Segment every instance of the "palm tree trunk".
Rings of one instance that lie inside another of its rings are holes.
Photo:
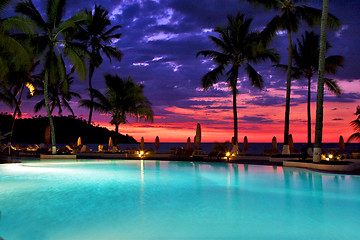
[[[90,63],[92,62],[90,60],[89,73],[89,86],[90,98],[91,104],[89,110],[89,116],[88,123],[90,126],[92,119],[93,109],[94,95],[93,97],[92,86],[92,77],[95,69],[94,64]]]
[[[115,129],[116,133],[119,133],[119,124],[115,124]]]
[[[47,114],[49,121],[51,137],[52,147],[52,154],[56,154],[55,128],[52,116],[50,109],[49,102],[48,94],[49,94],[48,90],[49,80],[48,72],[49,71],[45,70],[44,89],[44,94],[45,106]]]
[[[323,5],[321,21],[320,45],[319,60],[318,77],[317,100],[316,116],[315,137],[315,142],[314,147],[313,162],[321,162],[321,155],[322,139],[323,117],[323,108],[324,86],[324,72],[325,64],[326,42],[326,33],[328,13],[329,0],[323,0]]]
[[[233,108],[234,124],[234,145],[238,146],[238,130],[237,113],[237,94],[236,83],[236,79],[235,82],[235,86],[232,87],[233,95]]]
[[[307,105],[307,109],[308,127],[308,134],[307,151],[309,155],[310,155],[312,149],[311,142],[311,77],[308,77],[308,94]]]
[[[10,144],[12,143],[14,127],[15,125],[15,121],[17,112],[19,112],[19,109],[22,96],[23,90],[25,86],[25,83],[23,83],[21,89],[19,93],[19,99],[17,101],[13,115],[13,119],[11,128],[10,143]]]
[[[287,76],[287,80],[286,99],[286,103],[285,118],[284,137],[284,142],[282,152],[282,154],[290,154],[289,143],[288,144],[289,128],[290,108],[290,104],[291,84],[291,77],[292,57],[293,59],[292,52],[292,48],[291,31],[289,30],[287,31],[288,39],[288,46],[289,44],[288,51],[288,57]]]

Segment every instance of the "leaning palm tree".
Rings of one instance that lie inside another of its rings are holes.
[[[84,20],[85,16],[83,14],[79,13],[64,21],[62,19],[65,12],[65,0],[47,0],[46,5],[45,17],[42,16],[31,0],[27,1],[22,1],[16,5],[15,11],[23,15],[23,17],[18,20],[26,24],[28,24],[35,27],[35,35],[32,35],[32,42],[35,47],[35,53],[41,62],[42,64],[44,75],[44,97],[45,105],[51,131],[52,153],[56,155],[56,143],[54,122],[53,121],[49,103],[49,82],[54,83],[60,80],[64,80],[66,76],[66,70],[64,56],[68,59],[75,68],[80,77],[84,79],[86,72],[85,63],[83,59],[84,50],[82,49],[80,44],[71,42],[67,36],[67,32],[73,32],[75,27]]]
[[[88,79],[90,96],[90,100],[93,102],[94,97],[92,93],[92,79],[94,71],[102,64],[103,60],[101,53],[105,54],[111,63],[112,57],[120,62],[124,54],[118,48],[112,45],[112,43],[120,38],[122,34],[114,32],[122,27],[120,25],[116,25],[110,28],[111,24],[108,14],[109,12],[100,6],[96,5],[95,6],[94,10],[84,10],[87,15],[87,21],[80,25],[77,33],[75,38],[76,38],[86,45],[87,48],[90,53],[89,60],[89,74]],[[93,111],[93,107],[90,105],[89,109],[89,113],[88,124],[91,124]]]
[[[357,106],[357,110],[355,114],[356,116],[357,114],[357,118],[351,122],[351,126],[354,128],[355,132],[356,133],[354,133],[348,138],[347,142],[349,142],[353,140],[360,140],[360,106]]]
[[[292,68],[292,78],[297,79],[301,79],[306,78],[307,80],[308,93],[307,100],[307,109],[308,131],[308,141],[307,145],[309,154],[312,150],[311,141],[311,110],[310,106],[311,102],[311,85],[312,77],[317,74],[318,70],[319,54],[319,42],[320,36],[316,34],[312,31],[310,32],[306,31],[301,40],[297,38],[297,45],[293,46],[293,55],[294,65]],[[325,73],[330,74],[336,74],[339,67],[343,67],[344,63],[344,59],[343,56],[337,55],[333,55],[325,58]],[[341,95],[341,90],[337,83],[334,79],[324,78],[324,82],[327,87],[329,91],[339,96]],[[286,70],[288,66],[286,65],[279,64],[275,66]],[[330,49],[331,46],[328,42],[326,50]]]
[[[72,68],[69,74],[67,74],[65,79],[58,82],[54,84],[49,82],[49,94],[50,112],[53,113],[54,109],[58,107],[58,114],[62,116],[63,109],[67,109],[71,112],[72,116],[75,116],[74,112],[69,102],[71,101],[73,97],[81,99],[81,95],[75,92],[71,91],[71,85],[73,84],[74,78],[72,75],[76,69]],[[43,75],[37,75],[33,85],[37,88],[33,92],[28,95],[28,98],[39,96],[44,96],[44,81]],[[45,105],[45,100],[43,99],[34,105],[34,109],[35,113],[41,110]]]
[[[219,34],[219,38],[212,36],[209,37],[220,51],[208,50],[198,52],[196,56],[202,55],[213,60],[217,66],[202,77],[202,87],[206,90],[219,81],[221,76],[226,75],[226,80],[233,94],[234,137],[234,145],[238,145],[238,134],[237,111],[236,102],[238,92],[237,89],[237,84],[240,68],[244,66],[247,75],[252,85],[261,89],[263,86],[263,77],[255,70],[251,64],[264,60],[269,59],[274,62],[278,62],[279,58],[277,53],[273,49],[269,49],[261,41],[260,32],[250,32],[250,25],[252,21],[252,18],[245,18],[245,15],[238,13],[235,17],[231,16],[228,16],[228,25],[224,27],[216,27],[214,31]]]
[[[21,69],[17,71],[11,71],[5,76],[5,80],[2,84],[2,92],[7,96],[9,101],[8,103],[14,110],[10,138],[10,144],[12,141],[13,133],[15,125],[16,115],[20,118],[22,114],[20,108],[23,94],[25,86],[29,88],[29,94],[32,94],[33,82],[33,73],[35,69],[38,65],[39,61],[35,62],[30,70],[26,69]],[[0,100],[2,95],[0,91]]]
[[[286,155],[290,153],[288,142],[289,130],[290,108],[291,79],[291,70],[293,57],[292,48],[292,33],[297,33],[300,26],[300,20],[304,20],[309,26],[320,24],[321,14],[321,10],[303,5],[307,0],[240,0],[242,1],[246,1],[256,6],[263,6],[266,8],[278,11],[278,13],[267,25],[264,31],[264,38],[270,40],[279,30],[283,30],[287,32],[288,42],[288,60],[287,77],[286,81],[287,85],[286,90],[286,103],[284,129],[284,141],[282,153]],[[336,17],[329,15],[328,27],[332,28],[340,26],[340,21]]]
[[[118,132],[120,123],[126,123],[128,115],[134,117],[137,119],[143,119],[149,121],[153,121],[153,113],[150,102],[143,94],[143,85],[136,84],[131,77],[125,78],[121,78],[117,75],[113,76],[108,74],[104,76],[107,86],[105,94],[103,94],[99,91],[95,89],[91,89],[95,100],[92,104],[92,100],[81,100],[79,106],[89,108],[93,106],[96,111],[111,114],[112,118],[110,123],[115,126],[115,131]]]

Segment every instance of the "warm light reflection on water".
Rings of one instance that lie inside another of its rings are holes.
[[[151,161],[138,160],[132,161],[117,160],[81,161],[32,162],[20,164],[0,164],[0,236],[6,239],[172,239],[335,239],[355,239],[359,236],[360,192],[360,176],[350,176],[327,174],[292,168],[215,163]]]

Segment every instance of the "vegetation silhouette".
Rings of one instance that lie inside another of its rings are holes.
[[[83,141],[83,144],[97,143],[104,144],[108,143],[109,137],[113,137],[114,143],[138,143],[133,137],[127,135],[123,135],[99,126],[89,125],[87,123],[84,119],[78,118],[70,115],[68,116],[54,116],[54,123],[56,126],[57,143],[67,144],[76,143],[78,137],[82,137]],[[47,117],[41,116],[35,116],[37,117],[30,118],[16,119],[16,127],[13,133],[13,141],[18,143],[35,144],[44,143],[45,130],[49,123]],[[7,133],[11,131],[12,115],[2,113],[0,116],[0,132]]]
[[[85,49],[81,44],[73,42],[69,35],[73,32],[77,25],[85,20],[85,14],[80,12],[72,16],[64,22],[63,17],[65,14],[65,0],[51,1],[53,0],[47,0],[46,7],[45,16],[42,15],[31,0],[20,2],[15,6],[15,11],[23,16],[18,16],[19,23],[25,26],[32,26],[35,34],[31,35],[31,41],[34,45],[34,51],[37,57],[40,61],[43,67],[44,75],[44,101],[51,131],[52,153],[56,155],[56,137],[55,126],[50,108],[49,91],[49,84],[58,82],[60,80],[67,84],[65,58],[74,66],[80,78],[84,79],[86,74],[86,68],[84,60]]]
[[[307,148],[311,150],[312,145],[311,144],[311,83],[313,76],[317,74],[318,70],[319,56],[320,47],[319,44],[320,36],[316,34],[313,31],[309,32],[307,30],[301,39],[297,39],[297,45],[293,45],[293,54],[294,66],[291,67],[292,71],[292,78],[297,79],[307,79],[308,94],[307,97],[307,108],[308,130],[308,143]],[[332,55],[325,58],[325,74],[336,74],[339,67],[344,67],[344,57],[339,55]],[[324,82],[327,87],[329,91],[339,96],[341,95],[341,90],[336,80],[328,78],[324,78]],[[288,67],[288,65],[278,64],[274,67],[279,67],[286,71]],[[326,50],[330,50],[331,45],[327,42]]]
[[[220,51],[209,50],[199,51],[196,56],[202,55],[205,58],[212,59],[216,65],[214,69],[205,74],[202,78],[202,87],[206,90],[218,82],[220,77],[224,75],[233,95],[234,138],[234,145],[238,145],[238,130],[237,107],[237,93],[238,95],[237,85],[240,67],[244,67],[247,75],[252,86],[256,87],[260,89],[263,87],[263,77],[253,68],[252,64],[269,59],[273,62],[279,62],[279,56],[274,49],[269,49],[267,45],[261,38],[262,34],[256,31],[252,32],[250,28],[253,18],[246,18],[245,15],[238,12],[236,16],[228,16],[228,25],[223,27],[216,27],[214,31],[219,34],[219,38],[213,36],[209,36],[210,39]]]
[[[92,119],[94,99],[92,83],[92,79],[95,69],[100,67],[99,66],[103,63],[103,59],[101,53],[105,54],[110,62],[110,64],[113,57],[116,61],[121,61],[123,54],[121,50],[114,46],[112,46],[112,42],[117,40],[121,38],[122,33],[114,33],[122,27],[119,25],[112,26],[110,29],[111,23],[109,13],[108,11],[100,6],[95,4],[94,10],[85,9],[85,13],[87,17],[87,21],[79,24],[74,38],[79,41],[86,46],[89,53],[88,57],[89,61],[88,79],[90,98],[89,113],[88,124],[91,124]]]
[[[288,143],[290,114],[291,75],[291,69],[293,57],[292,46],[292,33],[297,33],[300,27],[301,19],[311,27],[321,23],[322,10],[313,8],[305,5],[306,1],[288,0],[239,0],[248,2],[255,6],[262,6],[265,8],[274,10],[278,12],[272,20],[267,25],[263,32],[264,34],[263,39],[270,41],[277,34],[279,30],[286,31],[288,39],[288,58],[286,84],[286,102],[285,111],[284,134],[284,141],[282,153],[285,154],[290,154]],[[340,26],[340,21],[334,16],[329,14],[327,25],[328,28],[335,28]]]
[[[104,94],[95,89],[90,90],[96,101],[88,100],[80,100],[80,106],[83,107],[88,108],[92,107],[99,112],[111,114],[112,119],[109,124],[115,125],[115,131],[119,132],[119,125],[127,123],[127,117],[130,116],[139,119],[143,119],[146,121],[153,121],[154,114],[151,106],[151,102],[144,96],[143,91],[144,86],[140,84],[139,86],[131,77],[122,78],[117,75],[106,74],[104,77],[106,84],[106,89]]]

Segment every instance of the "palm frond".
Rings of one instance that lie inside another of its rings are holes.
[[[32,20],[30,20],[27,18],[17,15],[2,20],[2,27],[4,30],[5,31],[18,30],[25,33],[29,34],[33,33],[36,26]]]
[[[344,57],[339,55],[332,55],[334,56],[330,56],[325,59],[325,72],[331,74],[336,74],[339,67],[344,67]]]
[[[280,16],[275,16],[266,26],[261,32],[260,34],[260,38],[264,45],[264,46],[268,46],[271,42],[276,34],[277,34],[278,30],[282,28],[282,18],[281,20]]]
[[[72,31],[79,28],[78,27],[79,25],[87,21],[87,17],[85,13],[83,12],[78,12],[68,19],[67,20],[60,23],[59,24],[58,28],[58,32],[62,32],[66,37],[69,33],[74,34]]]
[[[60,23],[64,13],[65,1],[66,0],[48,0],[46,10],[47,22],[49,25],[51,29],[55,29],[59,24]]]
[[[83,46],[75,43],[68,42],[65,46],[64,51],[64,52],[66,56],[73,65],[75,68],[78,75],[82,80],[85,79],[87,70],[86,65],[84,58],[85,50],[80,46]]]
[[[123,54],[121,50],[115,47],[109,46],[103,46],[102,49],[103,52],[105,53],[111,63],[112,58],[114,58],[119,61],[121,61],[121,60],[123,56]]]
[[[339,86],[335,80],[334,79],[324,78],[324,83],[327,87],[329,90],[330,91],[335,94],[339,97],[342,93],[342,92]]]
[[[347,141],[348,142],[355,140],[360,140],[360,133],[358,132],[359,133],[355,133],[350,136]]]
[[[225,70],[224,65],[221,65],[216,68],[210,71],[203,76],[201,80],[202,81],[202,85],[204,89],[204,90],[208,90],[208,89],[219,81],[219,77],[222,76]]]
[[[321,20],[322,10],[320,9],[316,9],[311,7],[305,6],[298,6],[297,9],[300,15],[305,22],[310,26],[320,25]],[[334,30],[338,29],[341,25],[341,23],[339,19],[333,15],[332,14],[328,14],[327,27]]]
[[[121,37],[121,33],[115,34],[113,34],[115,31],[123,27],[120,25],[116,25],[110,28],[110,29],[106,31],[102,34],[100,35],[101,39],[108,39],[112,37],[110,36],[115,36],[112,38],[119,38]]]
[[[4,10],[9,4],[12,0],[1,0],[0,3],[0,14],[2,14]]]
[[[34,112],[36,113],[40,111],[45,105],[45,100],[44,99],[35,104],[34,108]]]
[[[33,21],[36,26],[42,30],[45,31],[48,29],[48,25],[47,24],[44,20],[39,12],[33,4],[31,0],[27,1],[23,1],[18,3],[15,7],[15,12],[20,13],[28,17],[30,19],[29,20]]]
[[[264,88],[263,87],[263,79],[261,75],[257,73],[257,72],[250,64],[246,64],[246,66],[245,68],[252,86],[256,87],[260,89]]]
[[[277,9],[281,6],[280,1],[274,0],[242,0],[251,4],[256,7],[265,7],[267,9]]]

